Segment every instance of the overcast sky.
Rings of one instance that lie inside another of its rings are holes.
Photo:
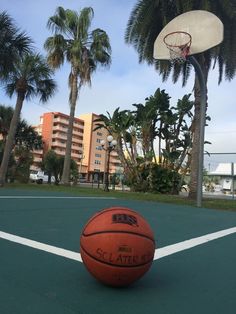
[[[111,113],[118,107],[122,109],[132,109],[132,103],[144,103],[144,99],[154,93],[157,88],[165,89],[171,97],[172,105],[175,105],[177,100],[187,93],[192,93],[193,78],[189,80],[188,85],[183,89],[180,83],[174,85],[171,80],[163,83],[158,75],[151,67],[144,64],[139,64],[137,54],[132,47],[124,44],[124,34],[129,16],[132,9],[138,0],[39,0],[0,0],[0,11],[6,10],[21,29],[26,31],[28,35],[32,37],[38,50],[45,55],[43,47],[45,39],[52,35],[46,27],[48,18],[55,13],[55,9],[59,6],[80,11],[85,5],[93,7],[95,15],[91,29],[99,27],[106,31],[110,38],[112,49],[112,64],[109,70],[100,69],[93,75],[91,88],[83,87],[77,103],[76,115],[92,112],[100,114],[107,111]],[[208,102],[209,106],[208,113],[211,117],[211,121],[206,129],[206,140],[210,141],[213,145],[207,145],[206,150],[212,152],[236,152],[236,99],[235,95],[236,85],[236,79],[230,82],[224,82],[218,87],[218,72],[215,70],[210,73],[208,83]],[[63,66],[55,75],[58,86],[58,93],[45,105],[40,104],[37,98],[32,101],[24,103],[22,115],[30,124],[38,124],[40,115],[45,112],[58,111],[69,114],[68,97],[69,93],[67,83],[69,70],[67,66]],[[4,96],[4,92],[0,89],[0,104],[15,106],[15,99],[10,99]],[[210,167],[217,161],[222,161],[221,157],[216,156],[209,159]],[[225,162],[236,160],[232,155],[222,157]]]

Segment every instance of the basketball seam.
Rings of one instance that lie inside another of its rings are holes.
[[[85,252],[84,253],[94,260],[102,264],[104,264],[115,267],[127,268],[131,268],[140,267],[150,264],[151,262],[152,264],[153,258],[150,260],[144,263],[136,265],[120,265],[114,264],[104,261],[102,261],[92,255],[86,251],[82,245],[80,244],[81,249]]]
[[[153,239],[145,235],[140,234],[135,232],[130,231],[114,230],[108,230],[104,231],[100,231],[88,234],[82,233],[82,236],[87,237],[99,234],[113,233],[117,233],[130,234],[142,237],[151,241],[155,244],[155,239]]]

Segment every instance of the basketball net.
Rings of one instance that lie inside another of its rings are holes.
[[[192,39],[191,35],[189,33],[181,31],[175,31],[177,32],[173,32],[166,35],[163,40],[169,50],[170,55],[170,59],[173,63],[177,62],[178,63],[183,63],[185,62],[190,50]]]

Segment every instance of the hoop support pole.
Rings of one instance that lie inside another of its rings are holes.
[[[202,194],[203,172],[204,150],[205,125],[206,115],[206,85],[204,75],[200,65],[196,59],[196,58],[192,56],[188,56],[187,59],[193,66],[199,82],[201,97],[200,119],[199,145],[199,155],[197,171],[197,192],[196,203],[197,207],[201,207],[202,205]]]

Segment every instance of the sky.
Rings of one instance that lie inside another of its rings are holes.
[[[116,108],[133,110],[132,103],[144,103],[146,97],[153,95],[157,88],[164,89],[171,98],[171,105],[175,106],[178,99],[181,99],[184,95],[193,92],[193,74],[186,87],[182,88],[181,82],[174,84],[171,79],[164,83],[152,67],[144,63],[140,64],[138,60],[138,55],[132,46],[125,44],[124,35],[128,20],[131,12],[138,0],[40,0],[0,0],[0,11],[6,11],[15,21],[17,26],[26,32],[34,41],[34,45],[38,52],[46,55],[43,45],[47,37],[52,35],[46,26],[49,17],[53,15],[58,6],[79,11],[81,8],[91,6],[94,10],[94,18],[90,29],[100,28],[106,31],[110,39],[112,50],[112,63],[110,69],[98,69],[92,78],[92,87],[83,86],[77,102],[76,115],[92,112],[99,114],[113,113]],[[217,69],[210,71],[208,82],[208,115],[212,118],[205,130],[205,139],[213,144],[205,146],[205,151],[223,153],[236,152],[236,99],[235,95],[236,83],[236,77],[230,82],[226,81],[218,85],[218,73]],[[57,94],[45,104],[41,104],[37,98],[23,104],[22,116],[30,124],[35,125],[39,123],[39,118],[44,112],[57,111],[69,114],[69,108],[68,99],[69,95],[68,84],[69,67],[65,65],[54,74],[58,87]],[[218,162],[229,162],[236,161],[236,155],[212,155],[204,161],[208,164],[208,169],[213,170]],[[0,104],[15,106],[16,98],[10,99],[4,95],[4,91],[0,88]]]

